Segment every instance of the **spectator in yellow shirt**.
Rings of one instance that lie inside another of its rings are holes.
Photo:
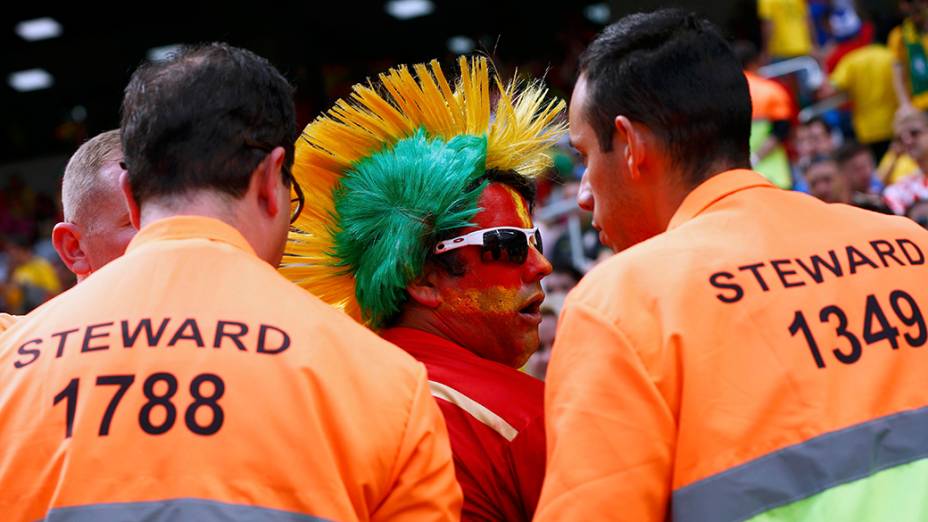
[[[47,260],[33,253],[31,243],[25,236],[14,234],[7,238],[5,248],[10,260],[10,274],[8,287],[6,293],[7,307],[14,313],[26,313],[61,292],[61,285],[53,267]]]
[[[893,86],[893,71],[894,55],[888,48],[880,43],[875,42],[850,52],[839,61],[830,78],[832,84],[838,89],[847,93],[852,105],[851,115],[853,128],[858,141],[869,146],[875,158],[882,158],[889,146],[893,133],[893,118],[898,105],[897,96]],[[879,34],[878,40],[883,41],[884,34]]]
[[[762,36],[764,53],[773,60],[797,57],[810,54],[813,50],[811,20],[806,0],[758,0],[758,15],[761,21]]]

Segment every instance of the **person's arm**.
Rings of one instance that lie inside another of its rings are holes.
[[[894,62],[892,70],[892,75],[893,87],[900,106],[911,106],[912,104],[911,100],[905,80],[905,75],[903,65],[898,62]]]
[[[785,143],[790,131],[790,124],[789,120],[774,120],[772,124],[771,134],[767,138],[760,146],[755,153],[758,162],[762,160],[775,150],[776,146],[782,143]]]
[[[897,149],[901,147],[896,140],[894,140],[889,150],[880,161],[877,170],[877,179],[884,185],[889,185],[890,177],[891,174],[894,170],[900,158],[900,154]]]
[[[901,107],[911,107],[911,98],[906,81],[907,73],[905,67],[907,56],[907,52],[902,37],[901,26],[894,29],[888,37],[887,46],[894,56],[892,71],[892,76],[893,88],[900,106]]]
[[[546,382],[546,426],[548,453],[548,468],[535,520],[598,520],[607,515],[625,520],[646,521],[664,521],[668,515],[676,427],[673,413],[649,376],[649,372],[624,334],[589,307],[568,302],[561,319]]]
[[[441,413],[429,390],[425,368],[420,366],[417,388],[412,401],[402,442],[397,457],[391,491],[371,515],[371,521],[459,521],[463,500],[461,489],[456,480],[447,430]]]

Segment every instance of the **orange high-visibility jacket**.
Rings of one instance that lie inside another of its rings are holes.
[[[844,205],[828,205],[806,195],[776,189],[754,172],[737,169],[711,177],[687,196],[664,233],[620,253],[593,270],[568,297],[560,322],[546,383],[547,474],[535,520],[726,521],[741,520],[928,521],[928,233],[909,220],[867,212]]]
[[[238,231],[219,221],[196,217],[176,217],[151,223],[134,238],[126,255],[19,321],[0,336],[0,520],[76,520],[288,520],[455,520],[462,503],[444,423],[429,389],[424,367],[350,318],[287,281],[273,267],[259,259]]]

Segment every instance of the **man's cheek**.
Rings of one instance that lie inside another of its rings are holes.
[[[520,273],[511,267],[499,262],[494,262],[485,264],[482,270],[474,274],[473,280],[473,287],[484,290],[518,288],[521,286]]]
[[[504,317],[519,309],[520,305],[518,290],[502,287],[489,287],[484,289],[474,288],[463,290],[451,296],[448,302],[453,311],[463,315],[496,316]]]

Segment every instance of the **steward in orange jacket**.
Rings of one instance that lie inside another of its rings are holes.
[[[4,520],[457,520],[461,505],[446,429],[430,393],[423,365],[276,273],[291,222],[301,205],[291,205],[294,114],[289,85],[269,63],[249,52],[219,43],[185,50],[171,60],[137,69],[125,93],[122,129],[129,175],[122,181],[133,224],[142,227],[125,254],[74,288],[16,322],[0,338],[0,512]]]
[[[570,140],[585,158],[591,196],[583,200],[606,243],[621,252],[592,271],[568,297],[560,322],[545,389],[549,463],[536,520],[730,521],[817,520],[918,521],[927,519],[928,433],[928,324],[928,234],[914,223],[778,189],[747,167],[751,109],[746,82],[727,44],[709,23],[675,9],[627,17],[611,26],[586,50],[570,107]]]

